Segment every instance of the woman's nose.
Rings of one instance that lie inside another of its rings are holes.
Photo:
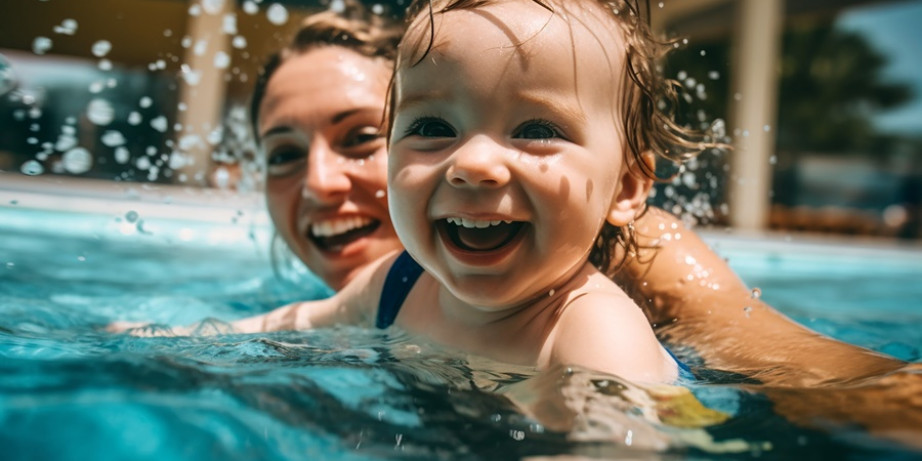
[[[350,192],[352,184],[347,172],[346,159],[333,150],[324,139],[315,139],[311,144],[307,159],[307,165],[302,193],[303,197],[323,204],[335,204],[343,201]]]
[[[480,187],[497,188],[505,185],[511,180],[511,173],[507,165],[508,155],[507,149],[485,136],[473,138],[462,145],[452,154],[451,163],[446,173],[448,182],[455,187]]]

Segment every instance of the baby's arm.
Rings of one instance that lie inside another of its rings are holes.
[[[679,371],[675,362],[658,341],[641,309],[623,291],[606,291],[585,293],[569,302],[549,338],[551,350],[549,364],[576,365],[612,374],[637,382],[674,382]]]
[[[795,322],[759,299],[753,299],[750,290],[719,255],[674,216],[660,209],[652,208],[634,224],[640,244],[648,246],[659,245],[656,249],[641,250],[639,257],[630,259],[615,278],[647,312],[650,322],[662,327],[657,331],[672,342],[694,347],[709,367],[758,377],[764,382],[774,384],[807,385],[853,379],[885,373],[905,366],[903,362],[866,349],[821,335]],[[667,232],[673,237],[667,240],[660,237]],[[695,264],[705,270],[694,271]],[[686,279],[690,275],[694,276],[691,282]]]

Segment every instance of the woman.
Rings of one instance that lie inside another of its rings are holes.
[[[386,145],[381,129],[393,59],[401,29],[349,2],[342,13],[325,12],[310,16],[288,46],[270,59],[257,83],[251,105],[251,120],[266,162],[266,201],[275,229],[296,256],[333,289],[340,289],[366,264],[401,247],[388,216],[386,190]],[[628,256],[616,279],[644,308],[659,337],[670,344],[694,348],[709,368],[743,374],[778,386],[811,386],[879,376],[906,366],[901,361],[817,334],[791,320],[751,295],[749,290],[723,260],[679,220],[662,210],[652,209],[634,222],[640,248]],[[691,274],[696,283],[684,283]],[[668,232],[670,239],[658,238]]]
[[[271,58],[257,82],[251,105],[251,122],[266,163],[266,197],[268,210],[278,233],[295,255],[332,288],[339,291],[363,265],[401,247],[388,216],[386,190],[386,142],[380,131],[393,60],[402,29],[352,3],[341,13],[325,12],[309,17],[289,45]]]

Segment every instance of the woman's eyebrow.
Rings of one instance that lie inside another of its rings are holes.
[[[331,123],[336,124],[355,114],[368,111],[381,112],[383,109],[379,107],[372,107],[361,107],[352,109],[337,113],[331,118]]]
[[[291,127],[283,125],[281,126],[276,126],[268,130],[260,135],[260,138],[264,138],[269,136],[289,133],[293,131]]]

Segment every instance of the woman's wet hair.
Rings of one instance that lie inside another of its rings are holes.
[[[391,62],[396,59],[398,44],[403,34],[403,28],[399,21],[374,13],[357,0],[344,0],[336,11],[329,10],[313,14],[305,18],[298,30],[286,46],[269,57],[260,72],[255,83],[250,102],[249,117],[254,139],[259,140],[258,124],[259,110],[267,88],[268,83],[274,73],[285,61],[319,47],[336,46],[351,50],[369,58],[376,58]]]
[[[663,76],[658,64],[674,46],[674,41],[659,40],[653,33],[648,22],[649,12],[642,14],[639,0],[572,0],[583,4],[593,1],[611,16],[621,29],[625,44],[626,56],[621,92],[621,120],[625,146],[631,157],[627,160],[644,175],[659,181],[651,157],[677,163],[690,159],[707,149],[724,146],[714,141],[705,133],[679,125],[675,120],[675,111],[678,106],[680,83]],[[401,42],[399,62],[414,67],[429,53],[435,40],[434,16],[448,11],[475,8],[494,3],[496,0],[414,0],[408,8],[406,19],[408,24],[423,14],[429,18],[428,31],[418,43]],[[631,226],[624,230],[605,221],[588,260],[606,275],[611,276],[618,270],[627,256],[636,253],[639,248]],[[551,12],[568,0],[530,0]],[[388,111],[393,112],[394,96],[391,92]],[[621,246],[625,252],[618,251]]]

